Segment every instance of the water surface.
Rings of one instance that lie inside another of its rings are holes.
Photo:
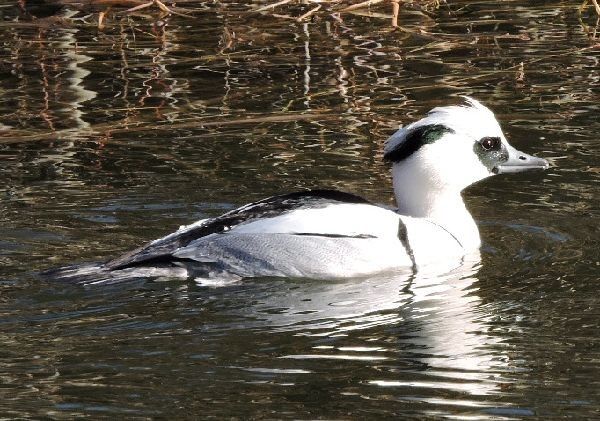
[[[399,418],[505,419],[531,417],[589,419],[600,416],[598,297],[598,223],[600,59],[599,41],[588,36],[596,21],[589,9],[579,19],[576,2],[514,0],[509,2],[457,1],[425,13],[406,7],[400,14],[400,30],[392,31],[387,7],[337,18],[322,12],[306,23],[267,14],[249,14],[245,4],[181,2],[194,17],[160,17],[154,9],[135,16],[110,18],[101,32],[91,11],[63,10],[55,21],[33,23],[11,6],[1,6],[0,116],[0,413],[6,417],[59,418],[110,416],[140,418],[165,417],[314,419]],[[464,196],[479,225],[484,243],[482,258],[441,276],[381,277],[333,282],[262,279],[212,289],[192,283],[145,282],[110,288],[84,288],[40,282],[33,276],[37,270],[69,263],[102,260],[203,217],[214,216],[252,200],[299,188],[332,187],[360,194],[378,203],[393,203],[388,166],[381,162],[383,141],[401,124],[408,124],[434,106],[455,102],[464,94],[478,98],[495,111],[514,147],[548,158],[554,166],[546,172],[495,177],[468,189]],[[308,10],[296,5],[276,10],[297,16]]]

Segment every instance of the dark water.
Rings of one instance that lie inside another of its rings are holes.
[[[390,31],[388,6],[374,9],[372,16],[344,14],[341,21],[320,12],[310,23],[249,13],[245,4],[180,2],[194,17],[160,17],[154,8],[131,17],[110,17],[103,32],[97,29],[94,13],[68,9],[48,22],[32,22],[10,5],[1,6],[0,138],[0,415],[15,418],[130,417],[323,419],[406,418],[506,419],[527,417],[588,419],[600,417],[599,241],[600,47],[588,34],[597,22],[590,9],[578,18],[579,1],[456,1],[424,14],[408,7],[401,10],[399,31]],[[398,125],[410,122],[434,106],[454,102],[459,94],[473,95],[495,110],[514,146],[550,159],[554,166],[544,173],[493,177],[464,193],[484,238],[482,261],[439,277],[361,279],[335,282],[260,279],[212,289],[191,283],[142,283],[110,288],[84,288],[43,283],[32,275],[40,269],[70,263],[103,259],[172,231],[180,224],[215,215],[249,201],[296,188],[337,187],[385,204],[392,201],[388,169],[381,161],[382,142]],[[275,10],[297,16],[310,8],[295,5]]]

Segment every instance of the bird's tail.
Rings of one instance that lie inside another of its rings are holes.
[[[88,263],[90,264],[71,265],[47,270],[40,273],[40,277],[45,280],[55,282],[60,282],[83,285],[111,285],[143,279],[169,278],[174,279],[188,279],[188,272],[185,268],[172,265],[145,267],[132,267],[115,270],[106,267],[102,264],[96,263]]]

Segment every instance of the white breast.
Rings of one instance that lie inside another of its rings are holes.
[[[402,217],[407,229],[408,242],[413,252],[415,261],[419,270],[427,268],[432,270],[434,266],[438,272],[442,268],[452,269],[467,252],[455,237],[449,232],[439,225],[425,218],[415,218],[403,216]]]

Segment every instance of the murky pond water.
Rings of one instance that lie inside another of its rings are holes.
[[[407,7],[400,12],[401,30],[391,31],[387,6],[368,14],[318,15],[305,23],[267,14],[250,14],[244,4],[181,2],[194,16],[160,18],[154,9],[127,18],[109,17],[104,31],[97,30],[95,14],[63,9],[60,19],[41,24],[26,20],[13,6],[1,6],[0,131],[0,415],[23,418],[120,417],[352,419],[361,418],[422,418],[497,419],[529,417],[600,418],[599,250],[600,48],[586,33],[597,23],[589,8],[579,19],[576,1],[451,1],[424,14]],[[400,125],[414,120],[432,107],[458,101],[459,94],[473,95],[495,110],[514,146],[550,159],[554,166],[546,172],[495,177],[468,189],[464,195],[485,239],[481,260],[439,277],[384,277],[333,282],[262,279],[211,289],[191,283],[143,282],[108,288],[86,288],[41,282],[33,276],[39,270],[68,263],[101,260],[169,232],[181,224],[217,214],[258,198],[299,188],[332,187],[361,194],[380,204],[393,201],[388,167],[381,162],[382,142]],[[311,8],[293,5],[275,12],[299,15]]]

